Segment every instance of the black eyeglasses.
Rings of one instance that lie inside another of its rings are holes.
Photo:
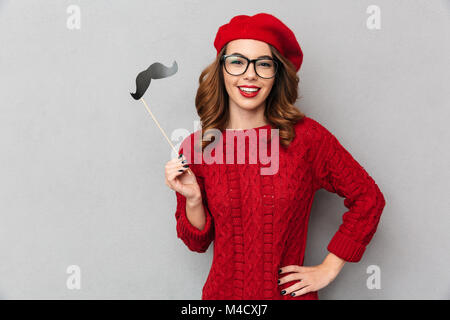
[[[255,72],[259,77],[267,79],[273,78],[276,74],[278,67],[278,63],[274,59],[270,58],[260,58],[251,60],[246,57],[242,55],[234,54],[224,55],[221,58],[221,62],[223,62],[225,67],[226,72],[232,75],[236,76],[244,74],[247,71],[249,64],[253,62]]]

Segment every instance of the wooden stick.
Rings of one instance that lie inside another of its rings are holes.
[[[175,152],[177,155],[178,153],[178,152],[175,148],[170,140],[167,136],[166,134],[162,128],[159,124],[155,117],[154,117],[147,104],[143,98],[142,96],[140,100],[143,102],[143,103],[147,110],[149,112],[153,119],[156,123],[160,130],[163,134],[172,148]],[[188,173],[191,174],[191,169],[189,168],[187,168]]]

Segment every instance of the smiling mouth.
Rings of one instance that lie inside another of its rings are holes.
[[[251,88],[239,87],[238,85],[239,90],[243,92],[251,94],[259,91],[260,90],[262,89],[260,88]]]

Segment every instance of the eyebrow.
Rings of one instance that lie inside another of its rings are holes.
[[[267,55],[262,55],[264,56],[260,56],[256,59],[263,58],[271,58],[271,59],[274,57]],[[234,52],[234,53],[231,54],[234,55],[239,55],[245,57],[244,55],[238,52]]]

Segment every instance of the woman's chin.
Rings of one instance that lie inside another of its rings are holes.
[[[237,104],[240,108],[248,110],[254,110],[258,108],[261,104],[262,103],[245,102],[242,103],[238,102]]]

